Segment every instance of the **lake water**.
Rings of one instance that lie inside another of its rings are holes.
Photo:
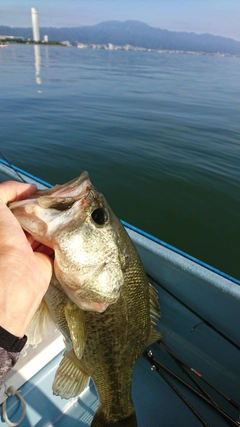
[[[0,151],[11,162],[53,184],[65,182],[77,176],[84,170],[88,170],[95,186],[103,192],[116,214],[122,219],[150,233],[228,274],[240,278],[239,261],[240,219],[240,58],[182,54],[162,54],[155,52],[113,51],[42,46],[12,45],[7,49],[0,49]]]

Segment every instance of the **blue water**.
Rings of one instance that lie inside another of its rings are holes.
[[[239,278],[240,204],[239,190],[240,184],[240,58],[182,54],[163,54],[152,52],[116,51],[69,48],[49,46],[12,45],[7,49],[0,49],[0,150],[9,161],[51,183],[62,183],[75,177],[84,170],[88,170],[95,186],[103,192],[116,214],[121,218],[227,273]]]

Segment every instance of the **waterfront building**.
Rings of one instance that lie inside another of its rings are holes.
[[[81,49],[89,47],[89,45],[81,43],[77,43],[77,48],[81,48]]]
[[[66,46],[71,47],[71,43],[68,41],[61,41],[61,44]]]
[[[40,40],[39,23],[38,22],[38,12],[35,8],[31,8],[32,24],[33,35],[33,39],[34,41],[39,42]]]

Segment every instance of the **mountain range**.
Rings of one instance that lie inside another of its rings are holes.
[[[42,40],[44,35],[48,35],[48,39],[52,41],[70,41],[71,43],[80,42],[84,44],[105,44],[110,43],[121,46],[128,44],[135,47],[141,47],[149,49],[168,50],[175,50],[214,53],[240,54],[240,42],[229,38],[207,34],[200,34],[184,32],[169,31],[169,30],[152,27],[142,22],[136,21],[127,21],[123,22],[115,21],[107,21],[92,26],[70,27],[63,27],[59,28],[49,27],[40,27],[40,32]],[[12,27],[0,25],[0,35],[9,35],[17,37],[32,38],[32,28]]]

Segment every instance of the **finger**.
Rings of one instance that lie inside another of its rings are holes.
[[[23,231],[18,221],[7,206],[6,205],[0,198],[0,228],[1,244],[8,242],[15,239],[17,242],[19,238],[20,239],[21,243],[27,242]]]
[[[42,244],[41,243],[38,247],[37,246],[35,250],[34,248],[34,252],[39,252],[47,255],[50,256],[54,253],[54,250],[51,248]]]
[[[33,238],[33,236],[25,230],[24,231],[25,235],[27,240],[33,251],[35,251],[41,244]]]
[[[11,181],[6,181],[2,183],[0,183],[0,199],[6,204],[11,201],[20,200],[24,198],[27,198],[34,194],[37,188],[35,184],[19,183],[21,182]]]
[[[28,242],[34,252],[40,252],[50,256],[51,255],[54,253],[54,250],[51,248],[41,243],[34,239],[32,235],[29,232],[25,231],[24,232],[25,234]]]
[[[53,260],[50,258],[45,254],[38,252],[34,252],[35,259],[38,265],[39,269],[39,270],[43,276],[45,284],[46,290],[50,282],[52,276],[53,270]]]

